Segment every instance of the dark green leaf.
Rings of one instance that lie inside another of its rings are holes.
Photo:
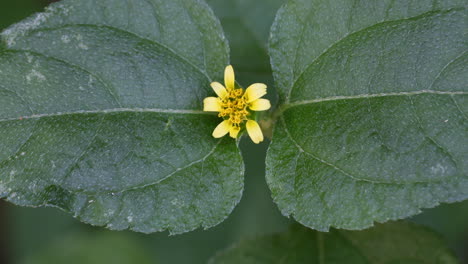
[[[118,232],[119,239],[127,239],[143,245],[160,263],[171,264],[206,264],[208,259],[216,252],[245,237],[260,234],[266,234],[288,230],[288,219],[281,215],[271,198],[269,189],[265,183],[264,170],[264,161],[268,143],[254,144],[249,138],[243,137],[239,144],[245,163],[245,188],[243,192],[242,199],[228,218],[220,224],[208,230],[198,230],[175,236],[169,236],[165,233],[157,233],[149,235],[132,232]],[[10,260],[21,259],[25,256],[34,255],[36,251],[44,251],[44,246],[62,238],[65,232],[72,230],[78,232],[83,229],[88,230],[88,226],[80,223],[63,212],[52,208],[30,208],[15,206],[4,203],[0,200],[0,233],[5,230],[7,237],[0,237],[0,242],[5,241],[8,245]],[[97,234],[101,233],[100,229],[91,228],[92,234]],[[1,223],[3,218],[8,225],[2,227]]]
[[[420,213],[420,208],[434,207],[441,202],[452,202],[468,199],[468,154],[466,145],[468,134],[466,112],[468,108],[467,64],[468,60],[466,39],[467,17],[464,1],[357,1],[293,0],[280,10],[272,30],[270,49],[276,84],[280,94],[279,119],[267,157],[267,179],[274,198],[284,215],[291,215],[303,224],[318,230],[327,230],[331,226],[349,229],[360,229],[371,226],[374,221],[383,222]]]
[[[209,86],[211,80],[222,80],[222,73],[228,61],[228,49],[220,25],[206,4],[191,0],[143,0],[131,1],[109,0],[68,0],[52,5],[45,13],[39,14],[11,27],[2,33],[2,46],[0,50],[0,172],[0,196],[18,205],[35,206],[56,206],[72,213],[82,221],[96,225],[104,225],[112,229],[129,229],[141,232],[169,231],[174,234],[189,231],[199,227],[210,228],[225,219],[239,201],[243,185],[243,164],[234,141],[212,139],[211,132],[219,121],[216,116],[202,112],[203,97],[214,95]]]
[[[457,263],[457,261],[438,236],[431,231],[413,224],[401,223],[389,223],[364,231],[355,231],[333,230],[329,233],[322,233],[298,226],[294,226],[288,233],[261,237],[254,239],[242,241],[231,248],[219,254],[211,260],[210,264],[227,264],[231,263],[254,264],[271,264],[276,263],[301,264],[305,263],[330,264],[368,264],[373,263],[400,264],[445,263],[443,264]]]

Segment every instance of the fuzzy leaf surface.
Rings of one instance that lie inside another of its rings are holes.
[[[202,111],[202,99],[214,95],[209,85],[212,80],[222,80],[224,67],[228,62],[228,48],[219,22],[205,2],[193,0],[139,0],[131,1],[109,0],[66,0],[52,5],[45,11],[9,28],[1,34],[0,59],[0,196],[15,204],[25,206],[55,206],[69,212],[84,222],[117,230],[128,229],[147,233],[166,230],[175,234],[189,231],[199,227],[208,228],[223,221],[239,201],[243,187],[243,163],[234,141],[213,139],[211,133],[219,121],[217,117]]]
[[[280,106],[277,124],[267,158],[267,180],[274,199],[284,215],[291,215],[304,225],[319,230],[328,230],[330,226],[348,229],[362,229],[373,225],[374,221],[380,222],[407,217],[419,213],[421,208],[433,207],[442,202],[453,202],[468,199],[468,153],[467,149],[468,133],[467,111],[468,101],[466,28],[468,19],[464,1],[408,1],[404,0],[372,1],[360,1],[290,0],[279,12],[272,28],[270,51],[276,86],[280,95]]]

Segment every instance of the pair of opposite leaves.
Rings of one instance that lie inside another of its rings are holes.
[[[3,32],[0,53],[0,162],[0,196],[18,205],[37,206],[43,205],[56,206],[72,213],[82,221],[115,229],[130,229],[142,232],[168,231],[179,234],[201,226],[208,228],[224,220],[240,199],[243,187],[243,163],[234,141],[228,139],[216,140],[210,134],[220,118],[202,111],[203,99],[213,95],[209,84],[222,78],[224,68],[228,63],[228,46],[219,23],[208,6],[200,1],[154,1],[82,0],[61,2]],[[467,154],[462,142],[466,141],[466,77],[466,47],[463,36],[466,14],[464,5],[458,1],[446,1],[428,4],[420,1],[347,1],[293,0],[281,8],[273,25],[269,48],[275,81],[280,97],[278,120],[267,157],[267,180],[275,201],[284,215],[292,215],[303,224],[319,230],[327,230],[330,226],[361,230],[376,221],[382,222],[415,214],[420,208],[466,199],[468,182],[466,175]]]

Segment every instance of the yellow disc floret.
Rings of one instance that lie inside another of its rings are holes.
[[[217,82],[210,83],[218,97],[207,97],[204,101],[204,111],[210,111],[219,112],[218,116],[224,119],[213,131],[213,135],[216,139],[229,133],[231,137],[236,138],[241,129],[245,126],[248,133],[252,140],[256,143],[263,141],[263,134],[257,122],[251,119],[252,111],[261,111],[268,110],[271,106],[269,100],[260,98],[265,95],[267,86],[261,83],[257,83],[250,85],[244,92],[244,89],[235,87],[234,71],[232,66],[227,66],[225,70],[225,87],[221,84]]]
[[[249,111],[247,109],[248,104],[246,102],[244,98],[244,92],[242,88],[239,88],[228,91],[227,95],[221,102],[221,109],[218,115],[220,117],[227,117],[234,125],[239,126],[242,122],[247,120],[247,116],[249,115]]]

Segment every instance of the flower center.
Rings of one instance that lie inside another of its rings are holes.
[[[244,121],[248,120],[247,117],[250,114],[247,108],[248,105],[244,97],[244,93],[243,89],[239,88],[240,89],[232,89],[228,90],[228,95],[222,100],[221,105],[221,110],[218,116],[227,119],[233,123],[233,125],[238,126]]]

